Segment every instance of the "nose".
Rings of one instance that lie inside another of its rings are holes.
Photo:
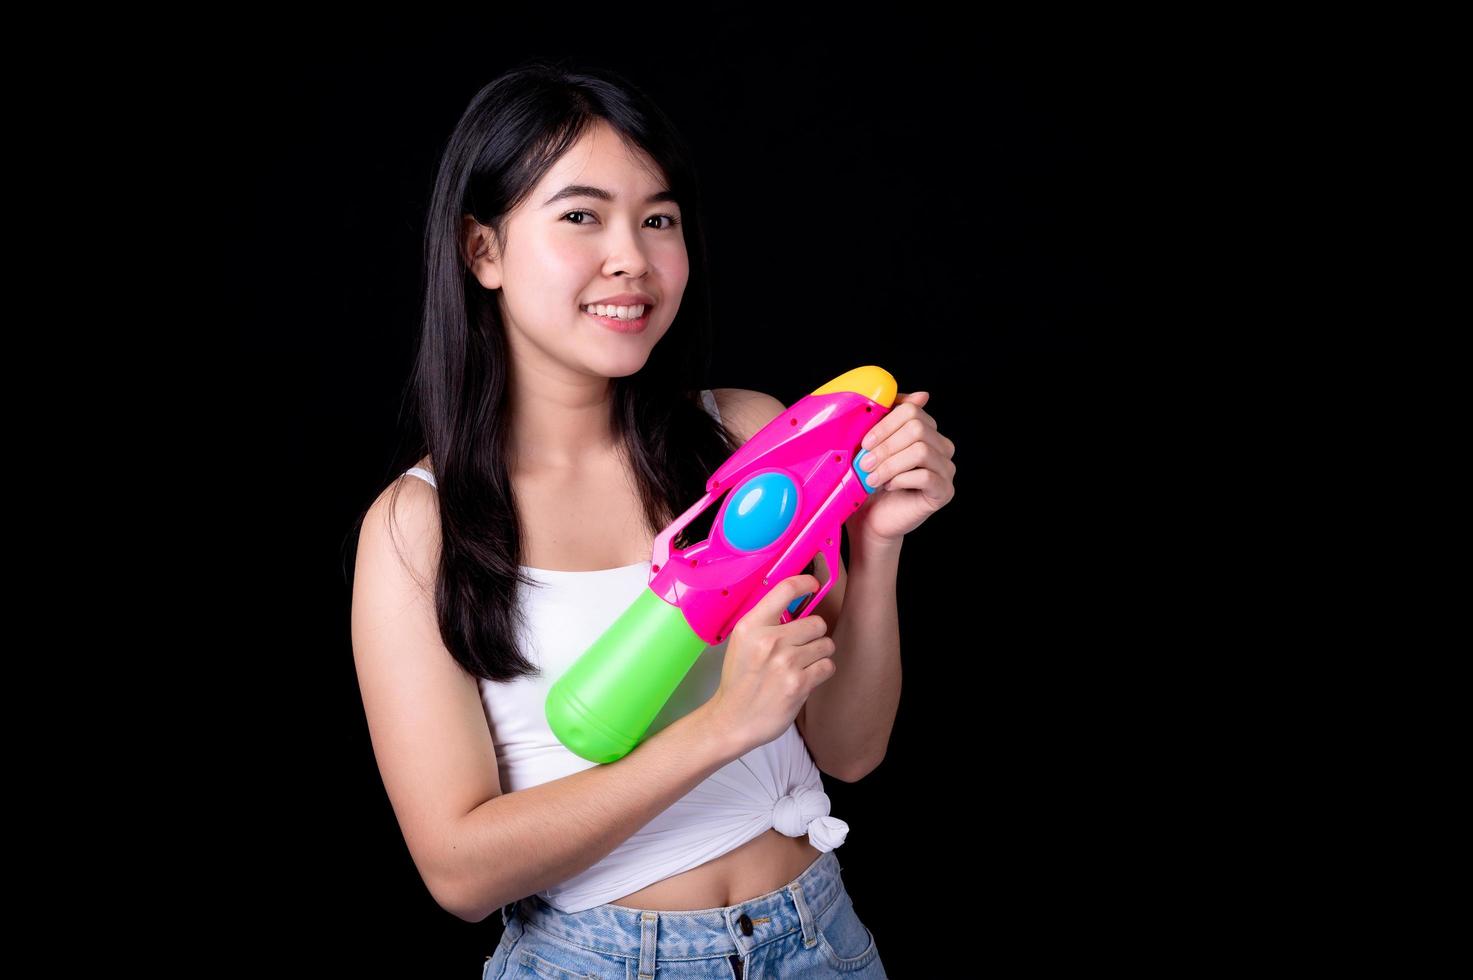
[[[623,274],[635,279],[642,279],[648,272],[649,264],[637,232],[626,232],[621,236],[616,234],[606,262],[606,267],[616,270],[621,270]],[[614,275],[622,274],[615,270]]]

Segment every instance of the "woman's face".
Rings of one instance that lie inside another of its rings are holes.
[[[487,229],[466,217],[468,231],[485,235],[469,248],[487,250],[472,266],[483,287],[500,290],[497,298],[515,361],[560,365],[601,377],[623,377],[637,372],[674,319],[688,279],[689,265],[680,208],[673,200],[648,200],[669,188],[652,160],[642,154],[633,157],[609,125],[600,122],[553,165],[524,202],[508,216],[506,251],[501,261],[495,261],[496,242]],[[646,294],[656,301],[646,312],[647,326],[638,333],[617,332],[582,310],[583,305],[624,293]],[[550,200],[571,184],[608,190],[613,200],[582,194]]]

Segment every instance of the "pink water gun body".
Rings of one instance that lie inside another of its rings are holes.
[[[864,435],[890,411],[897,389],[894,377],[880,367],[866,366],[847,372],[799,400],[753,436],[717,470],[707,484],[707,493],[654,540],[650,588],[667,602],[681,609],[691,628],[710,645],[721,642],[740,619],[765,596],[773,584],[802,572],[821,551],[831,572],[828,580],[796,616],[791,607],[782,614],[783,623],[805,615],[820,603],[833,584],[840,561],[840,527],[873,491],[859,465],[867,451],[859,447]],[[708,538],[672,555],[671,541],[719,496],[726,495]]]
[[[832,587],[840,564],[840,526],[874,491],[859,464],[868,451],[861,447],[862,438],[891,410],[897,390],[895,379],[884,369],[868,365],[845,373],[805,396],[758,431],[711,476],[704,495],[658,535],[653,543],[649,587],[550,688],[545,710],[552,732],[574,753],[597,762],[611,762],[632,750],[705,647],[723,642],[735,624],[779,582],[802,572],[821,551],[831,573],[818,592],[795,600],[780,616],[785,624],[810,613]],[[672,551],[671,543],[717,498],[724,498],[706,539]]]

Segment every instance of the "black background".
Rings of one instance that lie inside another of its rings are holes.
[[[956,498],[906,539],[898,591],[906,684],[887,760],[857,785],[824,778],[836,814],[852,826],[841,852],[846,883],[893,977],[942,976],[1017,957],[1036,966],[1138,955],[1144,929],[1181,924],[1173,843],[1184,813],[1169,791],[1188,760],[1159,731],[1172,669],[1156,648],[1176,583],[1146,526],[1171,506],[1172,483],[1139,448],[1140,427],[1163,414],[1161,353],[1147,357],[1148,340],[1191,315],[1172,292],[1173,242],[1160,233],[1186,206],[1177,183],[1194,53],[1185,38],[1162,42],[1158,25],[1075,21],[1022,26],[896,16],[863,25],[721,7],[674,17],[632,10],[502,15],[431,25],[399,17],[237,28],[204,60],[238,205],[226,226],[243,322],[237,353],[255,372],[227,478],[252,492],[243,506],[263,534],[230,630],[250,654],[205,709],[240,762],[201,767],[199,779],[230,802],[213,860],[190,893],[229,927],[231,958],[336,974],[469,977],[498,941],[500,916],[470,926],[436,906],[413,867],[376,770],[354,672],[348,621],[352,522],[383,487],[417,322],[423,218],[440,147],[474,92],[525,55],[573,56],[620,70],[656,98],[693,144],[705,195],[718,337],[710,386],[761,389],[788,403],[854,364],[882,364],[906,391],[929,390],[927,410],[956,445]],[[753,288],[777,299],[758,317],[745,312]]]

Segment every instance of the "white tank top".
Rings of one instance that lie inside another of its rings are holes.
[[[538,894],[552,906],[570,914],[601,905],[721,856],[773,827],[793,838],[806,835],[815,848],[826,853],[844,842],[849,825],[829,815],[830,805],[819,772],[795,723],[777,738],[750,751],[715,772],[588,869]],[[519,634],[525,656],[542,669],[540,675],[506,682],[479,681],[480,693],[493,737],[502,792],[514,792],[596,766],[566,749],[547,725],[544,707],[550,686],[648,586],[649,559],[628,566],[592,571],[561,571],[519,566],[539,587],[518,589],[528,628]],[[708,701],[719,686],[727,641],[706,648],[648,729],[651,735]],[[701,393],[708,411],[720,421],[713,393],[707,389]],[[418,466],[405,471],[435,485],[433,474]]]

